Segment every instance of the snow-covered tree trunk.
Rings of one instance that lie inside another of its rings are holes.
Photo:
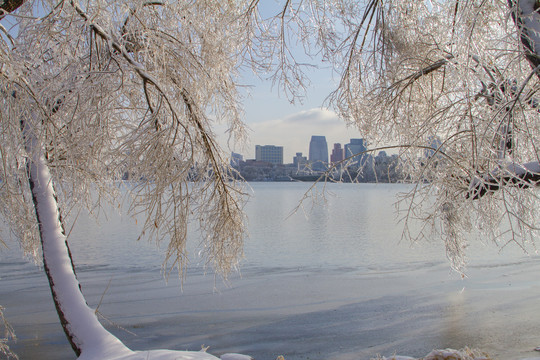
[[[105,329],[98,320],[94,310],[89,307],[82,293],[80,285],[77,279],[59,207],[49,166],[46,157],[44,146],[38,141],[35,125],[40,122],[35,118],[31,122],[21,121],[21,127],[25,141],[25,145],[29,158],[27,164],[28,180],[32,195],[42,245],[44,269],[46,273],[57,312],[64,331],[74,351],[80,360],[111,359],[119,360],[136,359],[212,360],[219,359],[204,351],[175,351],[167,350],[133,351],[127,347],[116,337]],[[253,360],[250,356],[235,354],[223,354],[222,360]]]
[[[31,189],[42,244],[44,269],[47,275],[55,305],[65,333],[75,353],[79,356],[86,350],[106,349],[117,354],[124,352],[128,353],[130,350],[100,324],[94,311],[86,303],[77,280],[57,200],[49,167],[46,160],[43,146],[39,143],[31,123],[23,121],[21,125],[25,139],[27,152],[30,158],[27,164],[29,184]]]

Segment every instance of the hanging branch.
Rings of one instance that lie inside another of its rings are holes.
[[[471,180],[465,197],[475,200],[480,198],[489,193],[495,192],[506,186],[515,186],[521,188],[533,187],[540,184],[540,164],[534,161],[526,164],[511,163],[506,165],[504,170],[498,169],[486,175],[476,177]],[[505,113],[510,114],[523,93],[523,86],[519,89],[507,81],[504,81],[498,85],[495,84],[495,79],[492,74],[494,70],[481,65],[493,82],[489,87],[482,83],[482,89],[476,98],[483,97],[491,107],[499,104],[497,93],[510,95],[513,99],[505,108]],[[446,58],[440,59],[397,82],[392,84],[391,88],[400,88],[400,93],[419,79],[446,66],[454,58],[455,57],[449,54]],[[503,154],[511,154],[513,150],[512,131],[510,124],[499,127],[501,140],[497,146],[498,160],[502,161]],[[538,61],[538,65],[533,70],[525,83],[529,81],[533,74],[537,75],[540,68],[540,57],[531,53],[532,46],[529,42],[530,38],[522,36],[522,41],[526,47],[528,59],[531,64]],[[535,109],[539,108],[537,99],[526,98],[524,102]],[[470,56],[472,60],[479,64],[478,56]],[[519,16],[516,21],[520,23]]]

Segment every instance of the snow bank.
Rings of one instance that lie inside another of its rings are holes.
[[[253,360],[253,358],[247,355],[232,353],[225,354],[218,358],[206,352],[204,349],[200,351],[185,351],[163,350],[137,351],[110,351],[110,349],[105,349],[105,353],[102,349],[96,349],[96,351],[88,351],[82,354],[77,360],[101,360],[105,359],[110,360],[220,360]]]
[[[414,358],[405,356],[400,356],[396,355],[389,358],[384,357],[380,357],[371,360],[492,360],[489,356],[481,351],[467,348],[459,350],[450,349],[438,350],[434,350],[424,357],[419,359]]]

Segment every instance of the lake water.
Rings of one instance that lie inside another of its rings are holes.
[[[160,348],[197,350],[206,345],[211,353],[238,352],[252,355],[258,360],[273,359],[282,354],[287,360],[306,359],[367,360],[378,354],[389,356],[395,353],[420,357],[434,348],[460,348],[466,346],[481,348],[495,358],[510,360],[538,355],[532,349],[540,344],[540,258],[512,247],[500,251],[493,246],[476,243],[471,246],[466,279],[451,271],[441,243],[436,240],[414,245],[400,241],[402,228],[396,221],[395,194],[408,189],[405,185],[330,184],[324,206],[307,203],[306,209],[289,216],[311,184],[303,183],[253,183],[253,195],[246,208],[249,219],[249,234],[240,272],[232,275],[226,284],[207,272],[194,255],[182,288],[174,275],[165,283],[161,271],[162,252],[153,244],[136,240],[140,229],[133,218],[113,214],[97,222],[81,215],[69,238],[79,278],[88,303],[106,317],[102,322],[132,349]],[[58,360],[75,358],[58,322],[46,280],[41,268],[21,259],[17,249],[0,251],[0,303],[19,338],[12,346],[22,359]]]

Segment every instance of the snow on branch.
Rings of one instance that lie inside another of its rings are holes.
[[[527,188],[540,185],[540,163],[537,161],[533,161],[525,164],[511,163],[504,168],[500,168],[494,171],[490,174],[482,177],[475,177],[471,182],[465,197],[475,200],[480,198],[487,194],[497,191],[506,186],[513,186],[521,188]]]

